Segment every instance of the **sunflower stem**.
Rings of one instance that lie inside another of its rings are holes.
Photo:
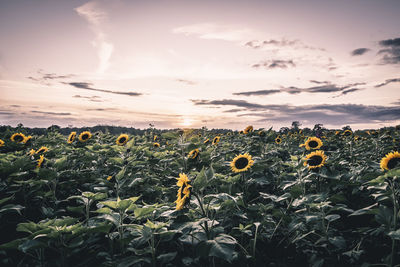
[[[202,201],[201,202],[200,198],[196,193],[192,192],[193,196],[194,195],[198,202],[202,212],[204,218],[208,218],[207,214],[204,208]],[[204,229],[206,233],[207,239],[209,239],[209,230],[207,221],[204,221]]]
[[[396,231],[397,227],[397,209],[396,190],[394,181],[392,181],[391,186],[392,195],[393,203],[393,231]],[[390,267],[393,267],[395,262],[396,248],[396,241],[393,237],[392,240],[392,244],[390,260]]]

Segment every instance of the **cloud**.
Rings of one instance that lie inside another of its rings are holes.
[[[330,82],[328,81],[321,81],[313,80],[309,80],[309,82],[317,84],[330,84]]]
[[[256,109],[263,108],[263,105],[252,103],[248,103],[248,102],[244,100],[239,100],[226,99],[222,100],[189,100],[196,105],[219,106],[235,106],[245,108]]]
[[[67,116],[72,115],[71,113],[67,112],[53,112],[37,111],[34,110],[29,112],[35,113],[49,115],[63,116]]]
[[[248,28],[232,25],[221,25],[214,23],[202,23],[198,24],[195,24],[174,28],[171,33],[178,34],[183,34],[187,36],[194,36],[203,39],[233,41],[241,41],[247,39],[256,34],[254,30]]]
[[[249,91],[243,92],[233,93],[233,95],[256,96],[268,95],[280,93],[284,93],[283,92],[291,94],[308,93],[328,93],[341,92],[341,95],[343,95],[360,90],[362,88],[353,88],[361,85],[365,85],[365,83],[357,83],[349,84],[344,86],[340,86],[326,82],[316,82],[324,85],[320,85],[306,88],[292,87],[294,86],[288,87],[282,87],[278,89],[261,90],[255,91]]]
[[[279,89],[272,89],[270,90],[266,90],[250,91],[235,93],[232,94],[235,95],[243,95],[247,96],[256,95],[260,96],[261,95],[267,95],[279,93],[282,91]]]
[[[37,73],[39,77],[35,77],[31,76],[26,77],[26,78],[36,82],[50,86],[51,85],[50,81],[53,80],[60,80],[67,79],[71,78],[75,76],[74,74],[61,75],[54,73],[44,73],[42,69],[38,69]]]
[[[87,96],[75,95],[71,97],[75,98],[88,99],[89,101],[94,102],[103,102],[105,101],[100,99],[102,98],[99,96]]]
[[[84,82],[71,82],[65,83],[65,82],[63,83],[74,87],[80,89],[95,91],[100,92],[116,94],[122,95],[135,96],[141,96],[142,94],[143,93],[133,92],[128,92],[114,91],[102,89],[92,88],[93,84],[92,83]]]
[[[241,108],[245,108],[252,113],[241,114],[242,117],[246,116],[261,117],[260,121],[289,122],[297,120],[302,121],[306,121],[316,123],[325,123],[337,125],[356,123],[373,123],[394,121],[399,120],[400,106],[381,106],[369,105],[347,104],[340,104],[332,105],[326,104],[297,106],[289,105],[263,105],[255,103],[251,103],[241,100],[223,99],[225,100],[191,100],[195,105],[214,106],[212,105],[225,106],[232,106]]]
[[[383,64],[399,64],[400,62],[400,38],[396,38],[394,39],[390,39],[382,40],[378,43],[382,48],[382,49],[378,51],[378,54],[384,55],[383,56],[381,60]]]
[[[76,8],[75,7],[75,11],[89,23],[91,29],[94,33],[96,35],[96,39],[93,41],[93,45],[97,48],[99,63],[97,71],[99,73],[104,73],[108,69],[109,65],[109,61],[114,49],[114,45],[107,40],[107,36],[103,30],[103,25],[107,19],[107,13],[99,7],[98,3],[94,1],[90,1]]]
[[[297,65],[292,61],[294,60],[266,60],[252,65],[252,68],[259,68],[263,67],[264,68],[271,69],[280,68],[285,69],[289,67],[294,67]]]
[[[378,88],[386,85],[392,83],[396,82],[400,82],[400,78],[394,78],[392,79],[386,79],[385,82],[375,85],[376,88]]]
[[[352,56],[359,56],[364,54],[368,52],[369,51],[371,50],[367,48],[359,48],[354,50],[351,53]]]
[[[299,40],[288,40],[284,38],[280,39],[282,40],[271,39],[267,40],[260,41],[262,40],[255,40],[249,41],[244,44],[245,47],[247,47],[255,49],[261,49],[269,47],[292,47],[297,49],[300,48],[306,49],[317,50],[326,51],[324,50],[326,49],[313,47],[305,44]]]
[[[198,83],[195,82],[190,80],[184,79],[176,79],[176,81],[183,83],[185,83],[189,85],[194,85]]]

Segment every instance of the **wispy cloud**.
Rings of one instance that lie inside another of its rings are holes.
[[[34,110],[29,112],[35,113],[48,115],[63,116],[67,116],[72,115],[71,113],[67,112],[54,112],[38,111]]]
[[[372,123],[387,122],[399,120],[400,106],[384,106],[368,105],[346,104],[340,104],[332,105],[326,104],[297,106],[282,104],[263,105],[242,100],[222,99],[224,100],[191,100],[194,105],[205,106],[232,106],[241,108],[239,109],[231,109],[238,112],[243,111],[243,108],[252,112],[238,115],[238,116],[261,117],[260,121],[288,122],[296,120],[317,123],[323,122],[337,125],[339,121],[341,124],[364,123]]]
[[[358,56],[363,55],[369,51],[371,50],[368,48],[357,48],[359,49],[354,49],[356,50],[351,51],[351,55],[354,56]]]
[[[381,60],[383,64],[399,64],[400,62],[400,38],[396,38],[392,39],[380,40],[379,44],[382,48],[382,49],[378,51],[378,54],[384,55],[383,56]]]
[[[189,36],[194,36],[203,39],[209,39],[231,41],[242,41],[250,38],[256,34],[259,34],[255,30],[248,28],[235,25],[222,25],[214,23],[200,23],[198,24],[193,24],[175,28],[172,31],[172,33],[177,34],[183,34]]]
[[[325,51],[325,49],[311,46],[305,44],[301,41],[297,39],[295,40],[290,40],[283,38],[279,40],[277,39],[270,39],[261,41],[259,40],[255,40],[249,41],[244,44],[245,47],[247,47],[255,49],[260,49],[272,47],[291,47],[297,49],[305,49],[318,50]]]
[[[254,96],[258,96],[275,94],[282,93],[296,94],[305,93],[330,93],[341,92],[341,95],[343,95],[363,89],[355,87],[362,85],[365,85],[365,83],[357,83],[349,84],[341,86],[327,82],[320,82],[312,80],[315,83],[319,83],[324,85],[312,86],[314,87],[301,88],[292,86],[290,87],[282,87],[278,89],[259,90],[255,91],[247,91],[243,92],[233,93],[233,95]]]
[[[400,78],[395,78],[391,79],[386,79],[385,82],[375,85],[376,88],[378,88],[386,85],[391,83],[400,82]]]
[[[296,65],[293,60],[265,60],[258,63],[252,65],[252,68],[260,68],[273,69],[278,68],[285,69],[289,67],[295,67]]]
[[[77,98],[86,99],[92,102],[103,102],[105,101],[100,99],[102,98],[99,96],[88,96],[74,95],[73,98]]]
[[[79,89],[89,90],[94,91],[107,93],[123,95],[134,96],[141,96],[142,94],[143,93],[133,92],[126,92],[107,90],[103,89],[93,88],[93,84],[92,83],[84,82],[70,82],[66,83],[63,83],[72,86]]]
[[[190,85],[196,85],[197,83],[195,81],[184,79],[176,79],[176,81]]]
[[[104,73],[108,69],[109,65],[109,61],[114,49],[114,45],[107,40],[107,36],[103,29],[103,25],[107,18],[107,13],[100,8],[99,4],[95,1],[90,1],[76,8],[75,7],[75,11],[89,23],[91,29],[94,33],[96,35],[96,39],[93,41],[93,45],[97,48],[99,60],[99,63],[97,71],[99,73]]]

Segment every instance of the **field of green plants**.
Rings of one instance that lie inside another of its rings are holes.
[[[278,132],[271,129],[254,129],[250,126],[242,131],[220,131],[203,129],[161,130],[150,127],[141,134],[114,134],[84,130],[66,135],[50,128],[45,134],[37,135],[24,128],[8,128],[0,133],[0,266],[293,266],[400,266],[400,127],[391,127],[367,131],[352,131],[349,127],[338,130],[330,130],[319,127],[312,129],[286,128]]]

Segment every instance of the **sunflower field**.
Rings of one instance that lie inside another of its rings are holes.
[[[203,129],[159,130],[152,127],[139,134],[123,133],[93,132],[88,129],[62,134],[55,128],[39,135],[26,129],[8,128],[0,133],[0,266],[297,266],[400,266],[400,135],[399,126],[367,131],[352,131],[349,127],[339,130],[286,129],[278,132],[271,129],[254,129],[250,126],[241,131],[220,131]]]

